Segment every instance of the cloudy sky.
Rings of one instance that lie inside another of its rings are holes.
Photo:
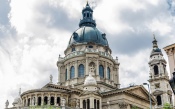
[[[30,89],[36,88],[40,88],[49,82],[49,75],[52,74],[54,78],[54,83],[57,83],[57,69],[56,64],[59,54],[64,57],[64,51],[66,48],[71,35],[78,27],[79,22],[81,18],[81,12],[86,3],[86,0],[0,0],[0,84],[1,88],[0,93],[0,109],[4,108],[7,99],[12,103],[14,98],[18,96],[19,88],[21,88],[23,92]],[[149,73],[149,67],[148,65],[149,57],[152,47],[153,34],[154,32],[158,41],[159,49],[175,42],[175,30],[174,32],[175,24],[175,1],[171,0],[88,0],[94,9],[94,18],[97,23],[97,27],[102,31],[106,33],[109,44],[113,52],[112,53],[113,57],[118,57],[120,64],[120,82],[123,87],[127,87],[130,83],[141,84],[148,81]],[[162,49],[165,59],[168,59],[165,53]]]

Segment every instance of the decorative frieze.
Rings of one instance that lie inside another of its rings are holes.
[[[125,102],[120,102],[118,103],[120,108],[121,109],[127,109],[127,107],[129,104]]]

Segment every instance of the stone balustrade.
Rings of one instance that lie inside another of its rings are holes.
[[[106,52],[98,51],[98,49],[96,50],[88,48],[87,48],[83,51],[75,51],[69,54],[64,57],[59,57],[58,61],[62,61],[75,57],[83,55],[86,53],[96,53],[100,55],[101,56],[106,57],[112,60],[113,60],[113,58],[110,54]]]

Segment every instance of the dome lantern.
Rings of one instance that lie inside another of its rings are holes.
[[[84,19],[80,20],[79,27],[86,26],[96,27],[95,19],[94,21],[93,18],[93,11],[88,2],[87,1],[86,7],[82,10],[82,14],[83,18]]]
[[[162,55],[163,56],[162,52],[160,48],[158,48],[157,41],[154,34],[153,33],[154,38],[152,42],[153,43],[153,47],[150,57],[154,56],[155,55]]]

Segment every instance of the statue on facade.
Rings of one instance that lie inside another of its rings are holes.
[[[78,98],[76,101],[76,108],[79,108],[80,104]]]
[[[9,104],[9,103],[8,99],[5,104],[5,107],[8,108]]]
[[[95,75],[95,67],[92,65],[91,67],[90,65],[89,72],[91,75]]]
[[[66,102],[65,98],[62,98],[61,101],[61,106],[64,107],[65,107]]]
[[[53,76],[51,74],[50,77],[50,83],[52,83]]]

